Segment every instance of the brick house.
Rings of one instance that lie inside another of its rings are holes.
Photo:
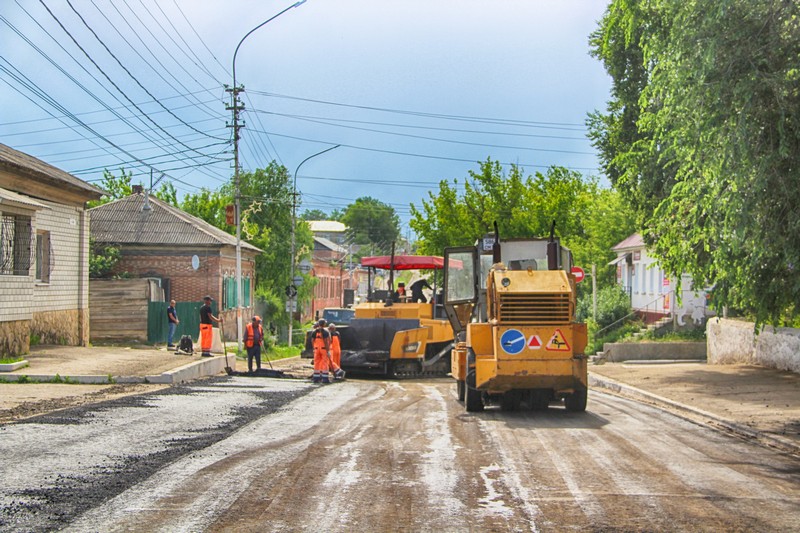
[[[85,205],[87,201],[99,199],[104,192],[64,171],[0,143],[0,302],[0,355],[19,355],[29,352],[32,337],[45,344],[89,345],[88,271],[89,245],[89,223]]]
[[[236,238],[222,230],[167,203],[137,190],[132,195],[91,209],[91,233],[96,245],[112,245],[120,248],[121,257],[113,273],[127,273],[135,277],[157,279],[164,291],[164,300],[174,299],[179,302],[199,302],[206,294],[214,298],[226,323],[236,324]],[[241,264],[243,295],[243,320],[248,322],[253,313],[255,258],[262,250],[242,240],[241,245]],[[225,337],[236,337],[232,327]]]

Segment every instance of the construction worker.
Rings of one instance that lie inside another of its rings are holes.
[[[411,302],[415,303],[419,302],[423,303],[427,303],[427,299],[423,293],[423,288],[432,289],[428,282],[425,278],[421,278],[413,283],[410,287],[411,295]]]
[[[256,361],[257,370],[261,370],[261,345],[263,338],[263,330],[260,317],[254,314],[250,323],[247,324],[244,337],[244,341],[247,352],[248,368],[249,373],[253,373],[253,359]]]
[[[330,334],[326,327],[326,320],[320,319],[315,330],[312,335],[312,341],[314,349],[314,371],[312,379],[313,383],[330,383],[329,374],[329,358],[331,354],[331,345]]]
[[[200,309],[200,342],[203,357],[212,357],[211,351],[213,335],[213,322],[221,323],[223,321],[221,317],[215,317],[212,313],[211,304],[213,300],[211,296],[206,296],[203,298],[204,304]]]
[[[343,379],[345,374],[341,367],[341,351],[340,334],[337,330],[335,324],[331,323],[328,328],[331,339],[331,364],[334,375],[334,379]]]

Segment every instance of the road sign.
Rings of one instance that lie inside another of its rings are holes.
[[[534,334],[529,338],[528,343],[528,348],[534,350],[541,349],[542,347],[542,343],[541,338],[537,335]]]
[[[583,269],[582,268],[577,266],[573,266],[571,270],[571,273],[575,276],[576,280],[576,284],[583,281],[585,277],[585,273]]]
[[[556,329],[553,335],[545,348],[546,350],[551,351],[570,351],[571,349],[569,344],[560,329]]]
[[[303,259],[298,265],[298,269],[301,273],[306,274],[307,274],[311,271],[312,267],[312,265],[307,259]]]
[[[500,345],[505,352],[511,355],[515,355],[521,352],[526,345],[526,339],[524,335],[521,331],[514,329],[509,329],[502,334],[500,340]]]
[[[297,303],[293,300],[290,300],[286,302],[286,306],[285,308],[287,313],[292,313],[296,312],[297,307]]]
[[[293,284],[295,287],[299,287],[300,286],[303,284],[303,277],[301,276],[295,276],[293,279]]]
[[[293,285],[288,285],[285,289],[286,296],[290,298],[294,298],[297,294],[297,288]]]

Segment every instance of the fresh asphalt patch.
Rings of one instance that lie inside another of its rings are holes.
[[[64,528],[77,517],[146,479],[166,465],[218,442],[254,420],[273,413],[314,389],[305,383],[271,380],[218,377],[153,392],[72,408],[0,426],[0,455],[6,457],[5,465],[0,465],[0,531],[54,531]]]

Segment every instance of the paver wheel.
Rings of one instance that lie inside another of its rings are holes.
[[[521,391],[515,390],[504,392],[501,398],[500,404],[501,410],[506,411],[515,411],[519,410],[522,398]]]
[[[467,374],[465,386],[466,389],[465,394],[465,401],[466,411],[471,412],[479,412],[484,410],[484,406],[482,398],[482,392],[476,388],[476,382],[475,369],[473,368]]]
[[[565,406],[568,411],[575,412],[581,412],[586,411],[588,395],[588,390],[584,388],[580,388],[571,394],[565,397]]]

